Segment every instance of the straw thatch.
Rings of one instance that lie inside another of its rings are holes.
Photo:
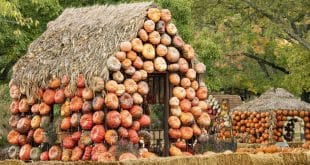
[[[301,101],[294,97],[295,96],[284,89],[280,88],[273,89],[275,88],[271,88],[264,93],[258,98],[241,105],[233,109],[233,111],[266,111],[282,109],[283,110],[310,110],[310,104],[303,101]]]
[[[84,74],[87,84],[90,84],[92,78],[98,76],[107,80],[109,77],[109,72],[106,65],[107,58],[114,54],[119,48],[119,43],[123,41],[131,40],[137,35],[137,31],[143,26],[147,10],[153,5],[150,1],[143,3],[137,3],[127,4],[85,7],[76,9],[72,8],[67,9],[55,20],[48,24],[47,29],[41,36],[30,45],[27,54],[20,59],[15,65],[13,69],[13,78],[18,85],[23,89],[27,95],[32,95],[38,87],[46,87],[52,75],[60,77],[67,75],[71,76],[71,86],[75,86],[75,79],[78,74]]]

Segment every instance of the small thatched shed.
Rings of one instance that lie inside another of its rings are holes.
[[[303,139],[310,140],[310,125],[309,120],[310,104],[302,101],[294,97],[295,96],[284,89],[280,88],[271,88],[264,93],[258,98],[243,104],[233,109],[233,128],[235,135],[241,138],[243,142],[258,143],[276,141],[302,141]]]

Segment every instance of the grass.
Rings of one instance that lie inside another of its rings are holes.
[[[0,87],[0,118],[1,116],[0,123],[0,148],[5,147],[7,144],[6,136],[7,136],[8,131],[10,128],[8,122],[10,117],[9,108],[10,102],[9,89],[8,84],[1,84]]]

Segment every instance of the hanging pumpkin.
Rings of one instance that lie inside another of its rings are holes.
[[[127,93],[124,93],[120,98],[120,104],[121,108],[125,109],[129,109],[132,108],[133,104],[133,99],[131,95]]]
[[[107,144],[112,145],[116,144],[116,143],[118,139],[118,135],[116,131],[114,130],[108,130],[105,135],[105,140]]]
[[[39,127],[40,127],[41,117],[40,115],[35,115],[31,120],[31,128],[35,129]]]
[[[161,15],[160,16],[161,20],[166,21],[164,22],[169,22],[171,19],[171,12],[167,9],[162,9],[161,11]]]
[[[127,138],[128,137],[128,133],[127,129],[123,127],[119,127],[117,133],[118,131],[118,135],[122,138]]]
[[[67,149],[73,149],[75,146],[75,141],[71,138],[73,137],[68,136],[66,137],[64,137],[62,141],[63,147]]]
[[[102,124],[104,119],[104,112],[102,111],[96,111],[93,115],[92,120],[93,118],[93,123],[96,124]]]
[[[168,51],[166,57],[167,60],[172,63],[175,62],[177,62],[179,60],[180,56],[180,54],[178,50],[174,47],[168,47]]]
[[[73,113],[70,120],[71,124],[71,127],[73,127],[77,128],[79,125],[80,120],[81,118],[81,114],[79,113]]]
[[[15,115],[19,113],[19,101],[17,100],[13,100],[11,104],[10,105],[10,111],[12,115]]]
[[[103,97],[99,96],[98,96],[94,98],[92,102],[92,106],[95,111],[99,111],[103,109],[104,103],[105,101]]]
[[[83,105],[83,99],[80,97],[76,96],[72,98],[70,102],[70,110],[74,112],[78,112],[82,109]]]
[[[142,69],[143,67],[143,59],[142,61],[141,57],[138,56],[133,62],[133,66],[138,69]]]
[[[174,87],[173,90],[173,96],[177,97],[180,101],[181,100],[186,97],[186,90],[184,88],[180,87]]]
[[[50,89],[48,89],[44,92],[43,96],[43,100],[45,103],[50,105],[55,103],[55,91]]]
[[[117,95],[113,93],[107,93],[107,95],[105,97],[105,106],[106,104],[107,108],[112,109],[117,109],[119,106],[119,101]]]
[[[173,37],[172,42],[174,46],[174,47],[178,48],[182,48],[184,44],[184,42],[180,36],[178,35],[177,35]]]
[[[157,57],[156,59],[155,57],[154,64],[155,70],[159,71],[157,72],[162,72],[166,71],[167,67],[167,65],[166,60],[162,57]]]
[[[189,69],[186,73],[186,77],[190,79],[191,80],[195,80],[196,78],[196,71],[193,69]]]
[[[168,23],[166,26],[166,31],[168,34],[173,36],[177,34],[178,31],[176,27],[173,23]]]
[[[148,73],[153,73],[154,71],[154,65],[152,61],[145,61],[143,64],[143,70],[144,70]]]
[[[152,21],[157,22],[159,21],[161,17],[161,13],[159,9],[157,8],[149,8],[147,12],[147,17],[152,20]]]
[[[80,125],[82,129],[86,130],[90,130],[92,128],[93,124],[92,115],[90,114],[83,114],[81,117],[80,121]]]
[[[208,95],[208,91],[206,87],[199,87],[197,91],[196,92],[196,96],[201,100],[203,100],[207,99]]]
[[[127,91],[130,95],[131,94],[137,91],[138,87],[136,82],[132,79],[126,79],[124,82],[126,93]]]
[[[22,113],[29,112],[30,108],[29,104],[27,103],[27,99],[26,98],[22,98],[19,102],[19,107],[18,105],[19,111],[20,112]]]
[[[180,101],[180,107],[183,112],[189,112],[191,109],[191,101],[188,100],[188,99],[184,99]]]
[[[120,126],[121,122],[121,120],[120,113],[114,110],[113,111],[109,111],[106,116],[106,121],[107,125],[111,128],[116,128]]]
[[[193,115],[189,112],[182,112],[180,118],[181,121],[183,125],[188,126],[194,123],[195,120]]]
[[[142,52],[143,48],[143,44],[141,40],[142,39],[136,38],[135,38],[131,40],[132,49],[137,52]]]
[[[181,85],[183,88],[187,88],[191,86],[191,82],[190,79],[185,77],[186,78],[182,78],[181,81]]]
[[[19,159],[25,161],[29,160],[30,158],[30,152],[32,148],[33,147],[29,144],[26,144],[22,146],[19,153]]]
[[[155,23],[151,20],[147,20],[146,22],[145,20],[143,27],[145,31],[149,33],[154,31],[155,29]],[[141,37],[140,35],[140,38],[144,41]]]
[[[171,72],[175,72],[179,71],[179,64],[178,63],[175,63],[168,65],[168,70]]]
[[[132,160],[137,160],[137,157],[131,153],[127,152],[122,154],[121,154],[119,158],[119,161]]]
[[[15,130],[11,130],[8,134],[7,136],[7,140],[10,144],[14,145],[18,145],[19,141],[19,137],[20,133],[19,132]]]
[[[134,105],[130,110],[130,113],[134,119],[138,119],[142,116],[143,112],[143,111],[142,107],[138,105]]]
[[[112,74],[113,81],[114,80],[118,83],[122,83],[124,79],[124,78],[123,74],[119,71],[115,72]]]
[[[179,139],[181,136],[181,131],[178,129],[176,129],[170,128],[168,132],[168,133],[170,137],[170,138],[175,139]]]
[[[123,110],[120,112],[121,124],[122,126],[126,128],[130,127],[132,125],[133,119],[132,121],[132,116],[129,111],[125,110]]]
[[[195,98],[196,94],[195,90],[191,87],[188,87],[186,90],[186,98],[190,100],[193,100]]]
[[[150,43],[154,45],[158,45],[160,43],[161,37],[158,31],[154,31],[149,34],[149,39]]]
[[[144,42],[148,41],[148,36],[147,32],[143,29],[141,29],[138,31],[138,35],[140,39]]]
[[[190,140],[193,136],[193,129],[190,127],[181,127],[180,129],[181,133],[181,137],[186,140]]]
[[[131,50],[132,51],[127,52],[126,57],[132,61],[136,61],[135,60],[137,57],[137,53],[136,52]]]
[[[138,121],[133,121],[131,129],[138,131],[140,130],[140,122]]]
[[[189,65],[186,59],[182,58],[180,58],[178,62],[179,66],[179,70],[183,73],[186,73],[189,69]]]
[[[63,130],[65,131],[68,130],[71,126],[71,120],[70,122],[71,118],[72,117],[66,117],[62,119],[60,127],[62,131]]]
[[[174,116],[170,116],[168,119],[168,123],[171,128],[177,129],[181,126],[181,122],[178,117]]]
[[[96,143],[100,143],[104,140],[105,130],[103,126],[104,125],[96,125],[92,128],[91,133],[91,137],[92,141]]]
[[[64,89],[57,89],[55,93],[55,95],[54,99],[56,104],[61,104],[65,102],[65,98]]]
[[[149,126],[151,122],[151,120],[149,116],[145,114],[143,114],[140,118],[139,120],[140,126],[145,127]]]
[[[132,48],[132,46],[130,42],[128,41],[123,41],[125,42],[121,42],[120,45],[120,50],[124,52],[127,52],[131,50]]]
[[[27,117],[23,117],[18,121],[17,126],[17,131],[19,131],[21,133],[26,133],[30,130],[31,126],[31,119],[30,119]]]
[[[119,59],[117,60],[121,62],[126,59],[126,53],[122,51],[118,51],[117,53],[116,51],[115,58]],[[113,66],[110,66],[114,68],[112,68],[111,68],[108,70],[115,71],[119,71],[119,69],[120,68],[116,67],[115,68]],[[115,63],[117,63],[116,61]]]
[[[129,139],[133,144],[137,144],[139,141],[140,140],[136,130],[130,129],[128,131],[128,135]]]
[[[76,146],[72,151],[71,160],[73,161],[77,161],[81,159],[83,155],[83,151],[80,147]]]
[[[61,83],[61,82],[60,78],[59,78],[54,75],[52,77],[52,81],[51,79],[48,85],[48,87],[52,89],[56,89],[60,87]]]
[[[145,59],[153,60],[155,57],[155,50],[153,45],[148,43],[144,44],[143,47],[142,54]]]
[[[40,115],[46,115],[50,113],[51,109],[51,107],[47,104],[44,102],[43,101],[40,105],[39,109]]]

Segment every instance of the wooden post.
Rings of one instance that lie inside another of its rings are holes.
[[[169,129],[168,123],[169,111],[169,105],[170,91],[169,78],[168,80],[169,74],[167,71],[165,74],[165,85],[164,90],[165,94],[164,109],[164,156],[169,156],[169,151],[170,143],[168,131]]]

